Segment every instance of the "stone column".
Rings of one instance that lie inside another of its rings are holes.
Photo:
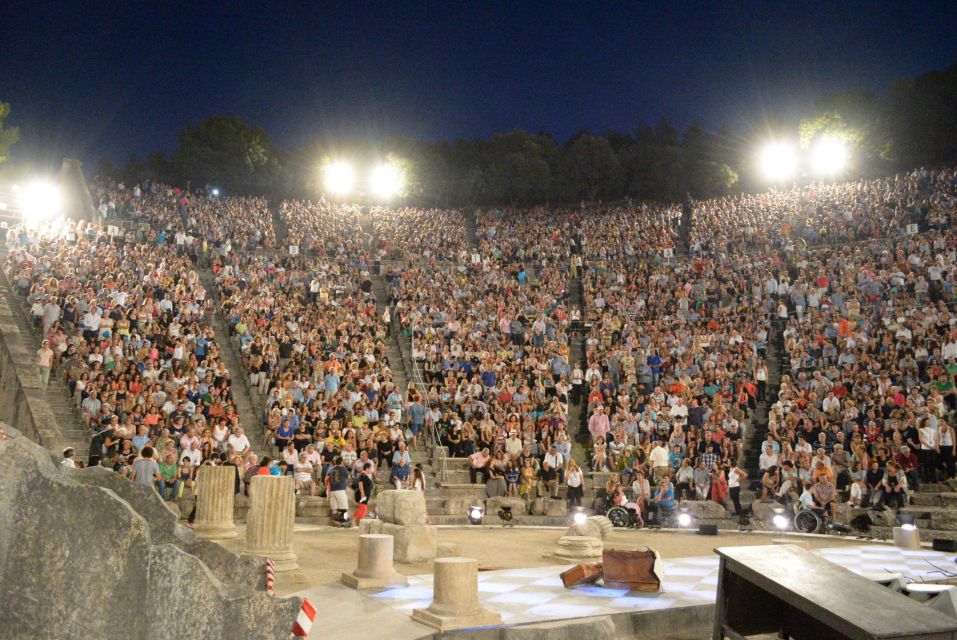
[[[342,573],[340,580],[343,584],[356,589],[379,588],[399,585],[403,586],[408,585],[408,578],[394,571],[393,560],[394,537],[390,535],[378,534],[364,534],[359,536],[359,545],[358,566],[352,574]]]
[[[293,530],[295,515],[295,499],[293,477],[287,476],[253,476],[250,487],[250,508],[247,515],[246,536],[244,554],[270,558],[274,560],[277,572],[294,570],[298,568],[297,557],[293,550]]]
[[[412,619],[444,632],[448,630],[486,626],[502,625],[502,619],[500,614],[486,610],[478,598],[478,560],[471,558],[459,557],[438,558],[434,562],[434,574],[433,601],[427,609],[413,609]]]
[[[236,468],[232,466],[215,466],[205,465],[198,467],[196,505],[196,517],[194,527],[198,538],[210,540],[224,540],[238,537],[233,519],[235,479]]]

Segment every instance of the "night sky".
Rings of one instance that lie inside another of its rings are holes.
[[[57,160],[67,154],[91,163],[104,156],[121,162],[130,154],[172,150],[178,131],[214,113],[237,114],[263,126],[281,148],[293,148],[318,136],[381,138],[395,134],[430,139],[482,136],[518,127],[551,133],[562,141],[579,130],[626,130],[667,118],[680,127],[696,121],[712,129],[724,124],[737,132],[749,131],[767,120],[799,117],[824,93],[853,89],[884,90],[890,80],[957,63],[957,2],[646,2],[399,2],[271,3],[269,11],[207,2],[4,2],[0,8],[0,100],[13,103],[8,124],[22,128],[16,157]]]

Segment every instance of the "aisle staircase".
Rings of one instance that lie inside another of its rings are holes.
[[[271,214],[273,223],[274,231],[276,238],[276,246],[280,251],[280,255],[284,255],[287,250],[288,234],[288,227],[281,215],[279,213],[279,202],[269,202],[269,210]]]
[[[751,488],[760,488],[761,476],[759,470],[759,461],[762,444],[768,434],[768,418],[771,405],[777,400],[780,386],[783,363],[784,348],[782,328],[776,323],[772,323],[769,329],[766,357],[768,376],[765,399],[757,402],[756,408],[751,417],[749,430],[746,435],[745,459],[742,465],[749,475]],[[742,504],[747,504],[743,497]]]
[[[0,319],[0,329],[14,365],[16,375],[24,387],[29,387],[34,397],[46,405],[53,414],[55,424],[44,424],[45,433],[41,433],[44,446],[58,453],[65,447],[73,447],[78,460],[86,461],[88,457],[91,431],[83,425],[79,408],[70,396],[68,388],[62,379],[62,371],[54,371],[51,375],[48,387],[43,389],[34,368],[33,362],[40,345],[40,329],[33,326],[25,300],[14,291],[2,270],[0,270],[0,292],[11,315]],[[22,409],[14,403],[0,409],[0,417],[14,424],[13,413]],[[0,252],[0,264],[6,264],[5,246]],[[8,380],[8,373],[4,372],[4,381]]]
[[[221,294],[211,270],[207,268],[198,268],[197,272],[214,307],[207,317],[215,333],[222,359],[230,374],[231,388],[234,403],[240,418],[240,422],[250,442],[252,450],[261,454],[264,430],[262,417],[265,409],[265,398],[254,388],[250,387],[247,375],[241,361],[239,346],[235,340],[231,339],[221,309]]]
[[[473,248],[479,248],[479,240],[477,230],[476,213],[476,209],[470,209],[464,213],[467,237],[469,246]]]

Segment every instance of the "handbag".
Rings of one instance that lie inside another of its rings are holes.
[[[603,576],[605,586],[612,588],[621,588],[633,591],[652,592],[661,591],[661,580],[654,570],[658,555],[654,550],[647,548],[630,551],[618,550],[604,550],[602,558]]]

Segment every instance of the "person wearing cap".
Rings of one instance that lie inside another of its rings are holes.
[[[75,450],[71,447],[66,447],[62,453],[63,457],[60,463],[62,467],[76,469],[75,458]]]

